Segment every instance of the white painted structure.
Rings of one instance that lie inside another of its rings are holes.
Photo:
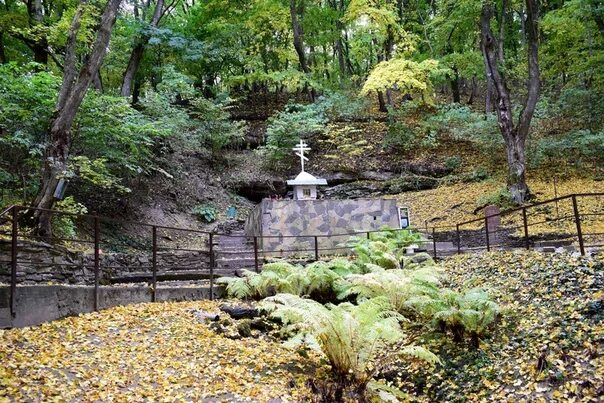
[[[304,171],[304,162],[309,160],[304,154],[304,151],[311,151],[310,147],[302,140],[293,149],[300,158],[301,167],[301,171],[295,179],[291,180],[287,180],[287,184],[294,187],[294,200],[313,200],[317,199],[317,185],[327,185],[327,181],[322,178],[317,178]]]

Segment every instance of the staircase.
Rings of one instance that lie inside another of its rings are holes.
[[[253,241],[251,237],[246,237],[244,230],[236,230],[227,235],[222,235],[216,236],[214,251],[215,267],[215,275],[233,276],[237,274],[237,271],[242,269],[255,270],[255,261]]]

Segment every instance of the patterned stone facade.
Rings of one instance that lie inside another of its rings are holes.
[[[251,214],[246,223],[246,234],[253,236],[259,236],[259,244],[264,252],[273,252],[272,255],[289,255],[294,254],[305,255],[314,254],[315,242],[314,235],[320,235],[317,239],[319,249],[321,254],[343,252],[337,247],[349,239],[349,235],[338,236],[338,234],[376,230],[386,225],[395,228],[400,227],[396,200],[378,199],[331,200],[280,200],[264,199]]]

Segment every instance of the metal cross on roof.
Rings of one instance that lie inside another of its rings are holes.
[[[300,157],[301,165],[301,171],[304,172],[304,162],[309,160],[308,159],[308,158],[304,156],[304,151],[309,151],[312,149],[301,139],[299,143],[291,150],[296,151],[296,155]]]

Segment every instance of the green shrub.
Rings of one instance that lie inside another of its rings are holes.
[[[76,237],[76,218],[77,217],[65,214],[53,214],[51,221],[53,235],[59,238],[69,238],[71,239]],[[83,204],[76,202],[72,196],[69,196],[55,203],[55,209],[66,213],[77,214],[85,214],[89,211]]]
[[[218,210],[214,207],[210,205],[198,205],[193,208],[191,212],[199,219],[207,223],[211,223],[215,221],[218,215]]]
[[[327,121],[320,105],[314,104],[307,105],[299,104],[289,104],[285,109],[269,119],[266,134],[266,144],[257,151],[266,157],[269,163],[278,164],[291,157],[292,153],[291,150],[300,139],[309,139],[324,132]]]
[[[560,136],[542,138],[538,140],[532,150],[530,161],[532,166],[536,166],[546,161],[557,164],[561,161],[573,162],[575,164],[580,166],[583,162],[591,161],[599,165],[604,164],[604,131],[594,132],[587,130],[578,130],[566,133]]]
[[[337,295],[341,300],[352,296],[356,297],[357,301],[361,301],[377,297],[386,297],[395,310],[402,314],[408,313],[409,309],[406,304],[411,298],[426,295],[432,298],[436,297],[439,291],[440,281],[440,275],[438,269],[432,265],[424,265],[423,267],[410,270],[402,270],[398,269],[390,270],[376,269],[369,273],[361,275],[349,275],[343,280],[340,293]]]
[[[480,207],[491,205],[496,205],[502,209],[506,209],[513,208],[515,205],[512,200],[512,197],[507,187],[501,187],[496,191],[492,193],[482,196],[477,200],[477,205]]]

